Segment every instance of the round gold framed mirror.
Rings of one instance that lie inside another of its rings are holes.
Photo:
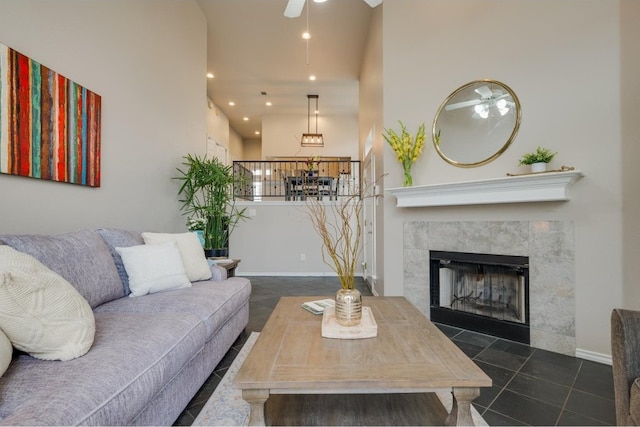
[[[521,122],[521,108],[519,100],[513,90],[503,83],[493,80],[486,79],[473,81],[462,86],[449,95],[440,106],[434,119],[432,130],[432,135],[436,151],[446,162],[459,167],[474,167],[486,164],[500,156],[514,140]]]

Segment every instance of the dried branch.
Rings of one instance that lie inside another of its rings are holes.
[[[357,262],[361,255],[363,249],[361,239],[363,229],[362,218],[362,211],[365,199],[377,197],[372,191],[382,176],[374,182],[364,187],[359,194],[344,196],[339,196],[334,200],[325,202],[313,197],[306,197],[306,213],[314,228],[322,239],[322,260],[327,265],[337,274],[343,289],[353,289],[355,285],[355,277]]]

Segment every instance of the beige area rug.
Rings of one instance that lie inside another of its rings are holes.
[[[234,379],[251,348],[254,344],[260,333],[253,332],[235,359],[225,375],[193,423],[192,426],[247,426],[249,415],[249,404],[242,399],[240,390],[235,389],[232,387]],[[446,409],[450,411],[452,404],[452,398],[451,393],[442,392],[438,392],[437,395]],[[474,407],[472,407],[472,416],[475,424],[484,426],[488,425]]]

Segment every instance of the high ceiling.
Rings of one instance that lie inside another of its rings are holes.
[[[358,82],[361,63],[373,9],[362,0],[328,0],[321,4],[308,0],[299,18],[288,18],[283,15],[288,0],[197,0],[208,22],[208,70],[216,76],[208,80],[207,95],[229,119],[230,125],[245,139],[260,139],[254,132],[261,131],[262,114],[307,115],[307,94],[318,94],[320,115],[358,114]],[[307,28],[307,13],[311,38],[308,42],[302,39],[302,34]],[[309,81],[310,73],[318,76],[316,81]],[[265,105],[268,100],[272,103],[270,107]],[[236,106],[228,105],[232,100]]]

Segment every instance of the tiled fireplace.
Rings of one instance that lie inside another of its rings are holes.
[[[432,321],[480,332],[530,345],[529,312],[529,290],[528,257],[456,252],[438,251],[431,250],[430,255],[430,316]]]
[[[430,277],[430,252],[438,253],[443,252],[482,254],[528,258],[528,308],[530,344],[535,347],[571,355],[575,355],[575,291],[574,242],[573,222],[567,221],[469,221],[441,222],[416,221],[404,223],[404,296],[430,317],[431,300]]]

